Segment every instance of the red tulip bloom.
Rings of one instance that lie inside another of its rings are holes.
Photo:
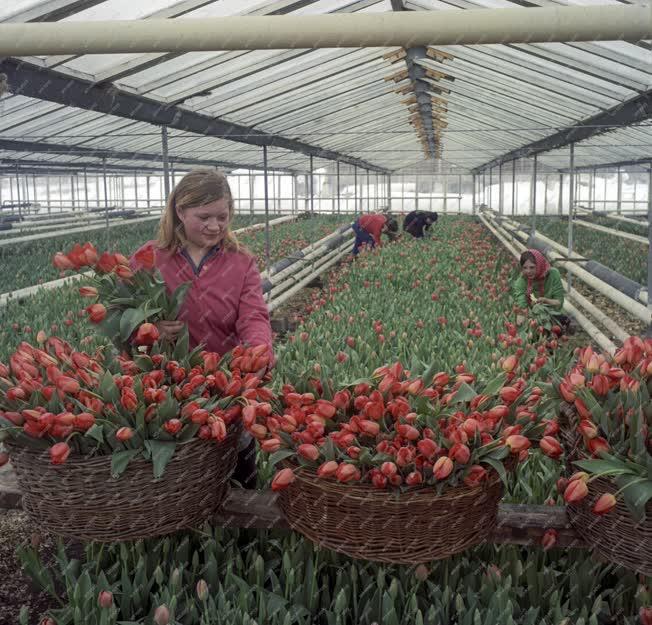
[[[569,482],[564,492],[564,498],[567,503],[576,503],[588,495],[588,487],[584,479],[576,479]]]
[[[74,269],[75,267],[71,260],[67,256],[61,252],[57,252],[54,256],[52,261],[55,268],[61,271],[69,270],[70,269]]]
[[[178,419],[170,419],[163,424],[163,428],[168,434],[175,435],[180,431],[184,424]]]
[[[433,471],[434,477],[438,480],[444,479],[449,476],[453,469],[454,465],[451,459],[447,457],[440,457],[435,463],[433,467]]]
[[[103,321],[106,316],[107,311],[105,306],[101,304],[97,303],[89,306],[85,309],[89,316],[90,321],[97,324]]]
[[[608,513],[614,509],[617,503],[617,501],[614,495],[610,493],[605,493],[600,496],[594,505],[592,509],[593,513],[599,515],[603,515]]]
[[[320,477],[331,477],[335,475],[338,469],[339,465],[336,461],[327,461],[322,464],[317,470],[317,475]]]
[[[303,444],[298,446],[297,450],[297,454],[303,458],[312,461],[316,461],[319,457],[320,453],[318,448],[312,444]]]
[[[71,450],[67,443],[63,442],[59,442],[52,446],[49,451],[51,459],[52,464],[59,465],[64,464],[70,454]]]
[[[480,485],[487,477],[487,472],[485,468],[479,465],[472,465],[463,480],[466,485],[470,487],[476,487]]]
[[[274,491],[278,491],[288,487],[292,483],[296,480],[296,476],[292,470],[293,469],[285,468],[278,471],[272,481],[271,488]]]
[[[145,248],[138,251],[134,256],[135,261],[144,269],[148,271],[152,270],[155,266],[155,250],[151,245]]]
[[[139,326],[134,339],[135,345],[145,345],[152,346],[159,338],[159,332],[156,326],[151,323],[144,323]]]
[[[559,441],[551,436],[544,436],[541,440],[539,445],[544,454],[554,459],[558,458],[563,454],[563,449]]]

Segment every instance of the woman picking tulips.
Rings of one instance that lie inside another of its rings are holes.
[[[268,310],[263,298],[260,275],[254,258],[238,242],[230,228],[234,212],[234,205],[230,188],[225,175],[213,169],[197,169],[185,175],[170,195],[160,223],[158,240],[145,243],[131,258],[132,268],[158,268],[170,293],[186,281],[191,283],[176,321],[161,321],[156,325],[162,340],[175,341],[186,324],[188,328],[191,348],[203,343],[208,351],[224,354],[240,344],[268,345],[270,359],[272,352],[272,339]],[[244,433],[239,445],[239,459],[234,477],[246,487],[254,488],[256,483],[255,442],[250,435]]]
[[[552,267],[547,259],[538,249],[528,249],[521,254],[519,261],[521,274],[513,284],[513,293],[517,306],[524,311],[530,309],[537,304],[542,304],[549,307],[552,315],[562,328],[568,328],[571,318],[561,313],[564,302],[564,290],[559,270]],[[525,314],[518,314],[517,319],[517,325],[521,325],[525,320]]]
[[[381,238],[381,234],[385,233],[389,236],[393,237],[398,230],[398,225],[395,218],[385,215],[376,213],[374,214],[363,215],[356,220],[352,227],[355,234],[355,241],[352,253],[356,257],[363,246],[368,246],[372,248],[382,245]]]

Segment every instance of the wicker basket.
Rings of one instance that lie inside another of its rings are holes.
[[[652,500],[646,505],[646,516],[642,522],[637,523],[621,496],[614,511],[602,516],[592,513],[592,507],[602,493],[614,493],[619,489],[613,480],[605,476],[592,481],[589,485],[589,494],[581,501],[567,505],[568,518],[575,531],[598,553],[604,558],[632,569],[647,576],[652,576]],[[577,432],[578,417],[572,405],[564,404],[561,411],[560,432],[567,456],[567,467],[570,473],[580,470],[572,464],[574,460],[589,459],[581,447],[581,437]]]
[[[415,564],[448,557],[484,541],[496,525],[498,506],[503,493],[503,485],[497,474],[492,471],[488,481],[483,488],[471,488],[463,485],[449,489],[439,496],[430,486],[398,494],[381,490],[366,485],[342,484],[332,480],[318,478],[313,470],[285,463],[296,471],[296,480],[287,488],[280,492],[279,505],[291,527],[318,545],[361,559],[390,563]]]
[[[237,442],[241,427],[239,423],[230,428],[227,438],[221,443],[196,439],[179,444],[162,477],[155,481],[152,474],[152,463],[141,458],[131,461],[123,474],[117,479],[111,477],[111,455],[91,458],[69,458],[64,465],[56,466],[51,464],[48,453],[9,445],[11,459],[23,497],[23,507],[40,528],[58,535],[80,540],[109,542],[140,539],[158,536],[197,526],[210,519],[221,505],[227,493],[228,482],[237,461]]]

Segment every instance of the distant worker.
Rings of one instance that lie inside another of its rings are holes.
[[[406,215],[403,225],[403,230],[416,238],[424,238],[426,231],[430,229],[431,225],[437,221],[439,215],[435,212],[425,211],[412,211]]]
[[[519,262],[521,269],[521,274],[513,284],[513,295],[517,306],[524,312],[536,304],[543,304],[550,308],[551,315],[564,330],[568,330],[571,322],[570,318],[562,313],[565,295],[561,277],[559,270],[552,267],[547,259],[538,249],[528,249],[521,254]],[[517,325],[522,324],[526,318],[524,314],[518,314],[517,319]]]
[[[398,230],[398,224],[395,217],[381,214],[365,214],[358,218],[354,223],[352,227],[355,234],[355,241],[352,255],[357,256],[362,246],[368,246],[373,249],[376,245],[381,246],[381,234],[386,234],[393,240]]]

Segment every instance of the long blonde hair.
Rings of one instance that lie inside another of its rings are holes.
[[[201,206],[224,198],[228,201],[229,217],[229,223],[234,215],[234,203],[226,175],[222,172],[212,168],[199,168],[191,171],[184,176],[169,195],[164,213],[160,222],[157,242],[160,248],[172,251],[185,245],[187,241],[182,223],[177,214],[177,209],[181,211],[189,208]],[[222,242],[222,248],[228,251],[246,251],[239,243],[231,230],[230,222]]]

